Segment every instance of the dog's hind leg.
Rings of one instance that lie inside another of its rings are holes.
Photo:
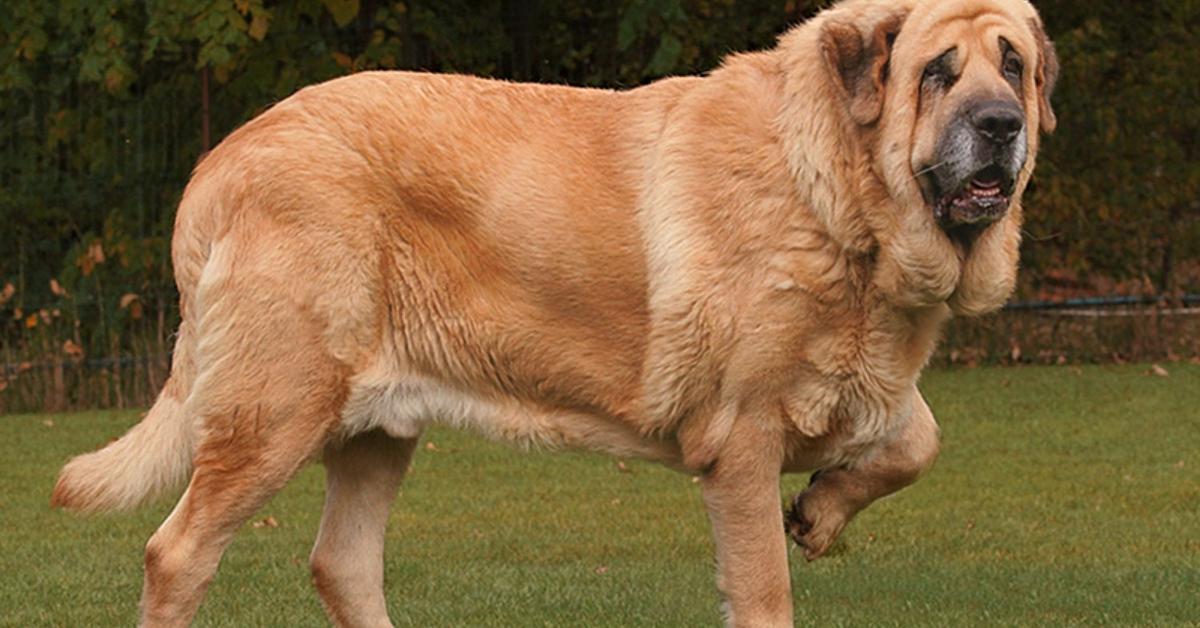
[[[895,438],[854,466],[820,471],[814,475],[809,487],[794,498],[786,523],[790,537],[805,550],[806,559],[812,560],[822,555],[828,550],[849,521],[859,512],[875,501],[911,484],[934,463],[939,451],[939,429],[931,412],[919,393],[914,392],[914,408],[908,423]]]
[[[268,400],[241,406],[226,415],[230,428],[227,432],[211,431],[199,447],[192,479],[178,505],[146,545],[145,578],[142,601],[142,624],[148,626],[187,626],[199,606],[224,551],[238,528],[277,492],[321,448],[331,423],[327,392],[309,389],[286,404]]]
[[[338,626],[369,627],[390,626],[383,588],[383,547],[389,509],[407,469],[418,438],[395,439],[379,429],[352,437],[349,441],[329,443],[323,456],[326,469],[326,499],[318,536],[310,560],[314,583],[329,617]]]
[[[199,606],[224,551],[237,530],[304,465],[317,456],[338,425],[348,389],[348,369],[324,350],[320,324],[269,283],[259,281],[240,290],[237,284],[225,285],[208,296],[208,307],[197,336],[198,373],[184,410],[200,427],[191,481],[175,509],[146,544],[145,577],[141,609],[143,626],[187,626]]]

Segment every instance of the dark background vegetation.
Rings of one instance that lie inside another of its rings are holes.
[[[768,47],[779,33],[830,3],[813,0],[426,0],[106,0],[13,1],[0,8],[0,410],[144,404],[165,378],[176,313],[168,250],[174,210],[190,169],[200,155],[236,126],[304,85],[364,69],[399,68],[468,73],[509,79],[619,88],[636,86],[665,75],[708,72],[729,52]],[[1028,216],[1019,301],[1122,295],[1137,298],[1138,307],[1060,311],[1015,311],[980,322],[958,322],[950,329],[940,362],[1047,362],[1190,358],[1200,353],[1186,294],[1200,292],[1200,159],[1200,0],[1045,0],[1037,3],[1062,59],[1062,78],[1055,100],[1061,128],[1046,144],[1026,203]]]

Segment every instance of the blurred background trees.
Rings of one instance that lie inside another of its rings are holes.
[[[1064,121],[1041,162],[1029,229],[1033,237],[1026,261],[1034,282],[1056,272],[1084,282],[1138,280],[1142,292],[1160,294],[1200,287],[1195,267],[1200,236],[1200,0],[1157,0],[1145,2],[1041,2],[1040,8],[1061,54],[1063,81],[1055,101]]]
[[[0,411],[4,410],[3,389],[20,379],[37,383],[11,406],[138,403],[153,393],[165,373],[176,309],[168,251],[175,205],[197,158],[239,124],[305,85],[354,71],[393,68],[467,73],[516,80],[627,88],[667,75],[706,72],[729,52],[769,47],[778,33],[830,3],[821,0],[292,0],[17,0],[0,6],[0,278]],[[1029,216],[1020,299],[1119,294],[1174,298],[1200,291],[1200,148],[1200,0],[1049,0],[1038,3],[1059,50],[1064,74],[1055,98],[1061,128],[1046,144],[1027,204]]]

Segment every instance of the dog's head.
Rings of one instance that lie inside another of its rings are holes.
[[[1003,218],[1027,185],[1038,145],[1038,129],[1050,133],[1057,123],[1049,100],[1059,70],[1053,46],[1044,34],[1039,17],[1026,0],[913,0],[890,2],[868,0],[850,3],[844,13],[834,12],[823,27],[821,48],[833,82],[839,87],[847,113],[865,137],[892,196],[904,206],[923,204],[940,227],[950,234],[974,233]]]

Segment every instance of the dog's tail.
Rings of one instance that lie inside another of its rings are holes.
[[[83,513],[107,512],[131,509],[181,485],[190,479],[200,436],[200,422],[188,408],[197,374],[196,351],[199,342],[197,296],[201,275],[209,264],[215,231],[229,220],[230,208],[222,202],[231,176],[241,177],[216,168],[218,162],[206,157],[198,163],[179,204],[171,250],[175,279],[180,295],[180,323],[173,354],[170,376],[152,407],[141,421],[120,438],[93,452],[75,457],[61,471],[51,497],[51,505]]]
[[[96,451],[75,457],[62,469],[51,497],[51,505],[83,513],[95,513],[130,509],[182,484],[190,477],[196,443],[194,423],[183,410],[193,380],[192,347],[193,339],[187,322],[181,325],[173,358],[171,375],[153,406],[142,420],[119,439]]]

